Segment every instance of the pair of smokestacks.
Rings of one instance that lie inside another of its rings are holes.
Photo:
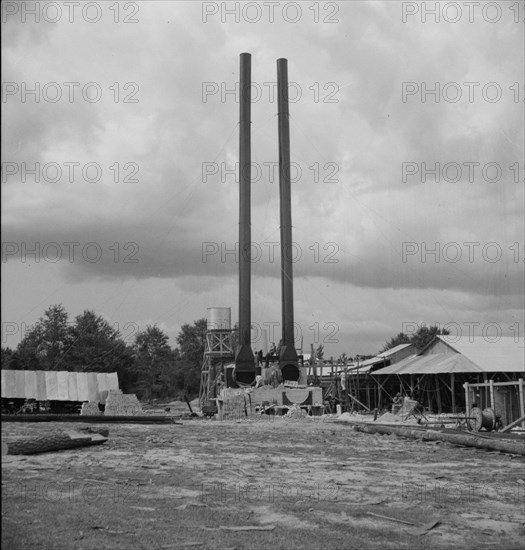
[[[239,166],[240,178],[239,259],[239,304],[238,345],[235,358],[235,378],[238,383],[251,384],[255,379],[255,363],[251,343],[251,157],[251,54],[243,52],[240,56],[240,153]],[[291,202],[289,108],[287,59],[277,59],[278,112],[279,168],[281,265],[281,313],[282,343],[279,354],[279,366],[284,380],[298,381],[300,373],[294,339],[293,284]]]

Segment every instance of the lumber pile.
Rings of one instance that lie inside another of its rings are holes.
[[[135,394],[123,394],[121,390],[109,390],[105,406],[105,416],[132,416],[142,414],[142,407],[138,399]]]
[[[98,402],[84,402],[82,405],[81,409],[80,414],[84,416],[88,415],[89,416],[97,416],[102,414],[99,408]]]

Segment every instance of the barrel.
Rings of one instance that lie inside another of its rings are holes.
[[[207,330],[210,331],[218,330],[222,331],[231,329],[231,308],[227,307],[213,307],[207,309]]]

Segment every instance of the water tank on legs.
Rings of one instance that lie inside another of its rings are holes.
[[[213,307],[207,309],[207,331],[229,331],[231,328],[231,308],[227,307]]]

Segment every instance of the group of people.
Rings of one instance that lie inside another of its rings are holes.
[[[262,367],[263,363],[266,368],[268,369],[269,363],[272,358],[277,359],[279,358],[280,352],[282,345],[282,341],[281,339],[277,347],[273,341],[269,350],[265,357],[262,349],[258,351],[255,355],[258,367]]]

